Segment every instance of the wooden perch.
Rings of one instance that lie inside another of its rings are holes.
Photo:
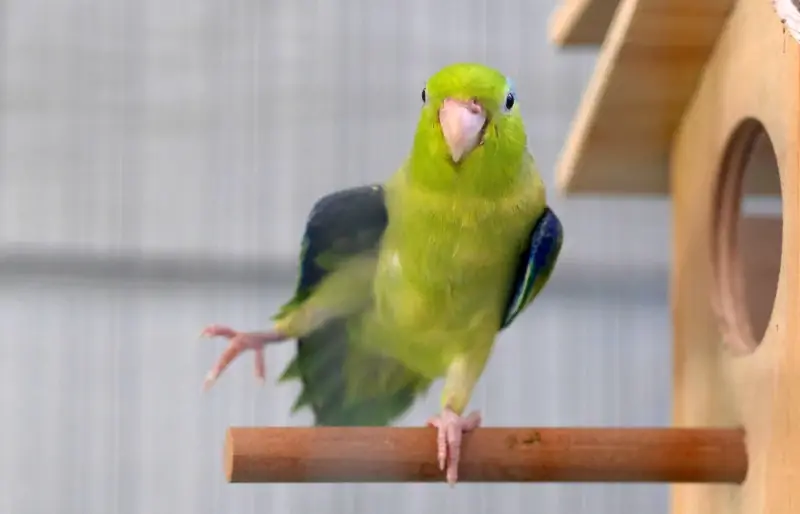
[[[747,468],[743,431],[738,429],[628,428],[480,428],[464,437],[459,475],[460,482],[628,482],[739,483],[744,480]],[[228,430],[225,445],[225,470],[228,481],[237,483],[294,482],[435,482],[444,480],[444,473],[437,468],[434,428],[253,428],[233,427]]]

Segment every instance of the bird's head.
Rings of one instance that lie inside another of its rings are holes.
[[[411,157],[419,167],[425,168],[426,162],[438,168],[434,173],[450,175],[449,180],[503,180],[500,176],[487,177],[494,172],[501,175],[504,167],[518,169],[527,145],[526,135],[514,87],[508,78],[496,70],[480,64],[460,63],[446,66],[428,79],[421,93],[422,107]],[[443,175],[435,180],[447,180]]]

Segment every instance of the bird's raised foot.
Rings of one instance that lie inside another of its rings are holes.
[[[205,377],[204,388],[209,389],[229,364],[244,351],[251,350],[255,351],[255,374],[258,380],[264,381],[266,374],[266,368],[263,348],[266,344],[284,341],[288,338],[278,331],[264,332],[239,332],[227,326],[219,325],[208,325],[201,333],[200,338],[224,337],[229,340],[228,347],[223,351],[218,360]]]
[[[437,453],[440,470],[446,470],[446,480],[452,487],[457,482],[462,438],[463,433],[471,431],[480,426],[481,418],[479,412],[474,412],[465,417],[460,416],[447,407],[440,415],[428,419],[427,425],[438,428],[437,443]]]

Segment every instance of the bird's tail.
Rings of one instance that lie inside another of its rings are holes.
[[[331,320],[320,328],[297,341],[297,353],[282,375],[281,381],[300,379],[303,388],[293,407],[293,412],[305,407],[310,407],[314,413],[316,426],[387,426],[407,411],[417,397],[430,387],[430,380],[412,371],[395,359],[375,352],[360,339],[365,335],[361,328],[362,314],[347,318]]]

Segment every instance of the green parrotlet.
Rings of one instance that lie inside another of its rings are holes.
[[[463,415],[475,386],[486,365],[498,333],[514,321],[548,282],[563,242],[562,224],[546,202],[545,186],[527,147],[527,137],[513,85],[505,75],[482,64],[450,64],[429,78],[421,93],[421,110],[411,150],[401,167],[384,184],[355,187],[328,194],[315,204],[307,220],[295,293],[273,318],[271,331],[243,332],[215,324],[202,331],[204,336],[228,338],[229,345],[205,379],[208,387],[242,351],[254,350],[257,377],[265,378],[264,345],[296,339],[297,353],[280,380],[300,379],[303,387],[293,409],[311,407],[316,425],[355,426],[387,426],[406,411],[439,378],[445,379],[441,402],[442,412],[427,422],[438,429],[438,459],[449,483],[456,483],[462,433],[480,426],[480,414]]]

